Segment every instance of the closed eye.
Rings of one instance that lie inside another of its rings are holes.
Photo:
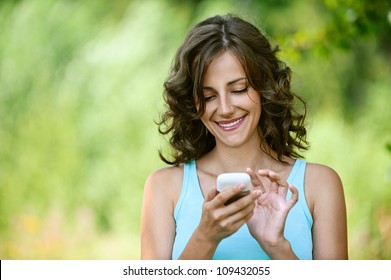
[[[209,96],[205,96],[204,98],[205,102],[207,102],[212,100],[216,97],[213,95]]]
[[[246,86],[245,88],[237,90],[232,91],[232,93],[237,94],[246,93],[248,91],[248,87]]]

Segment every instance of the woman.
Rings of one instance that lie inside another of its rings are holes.
[[[227,15],[212,17],[201,22],[192,29],[177,52],[171,73],[165,83],[165,100],[168,106],[159,124],[159,131],[164,135],[169,134],[172,153],[170,160],[160,152],[161,159],[171,166],[153,172],[146,181],[143,200],[141,230],[141,259],[347,259],[347,236],[346,211],[342,183],[336,172],[325,166],[304,161],[298,150],[307,150],[306,131],[304,126],[305,102],[290,90],[290,70],[276,56],[277,48],[272,48],[267,40],[255,26],[235,16]],[[231,203],[225,203],[240,193],[244,186],[240,184],[226,191],[218,193],[215,186],[217,175],[228,172],[247,172],[251,178],[251,192]],[[302,115],[292,106],[299,101],[304,105]]]

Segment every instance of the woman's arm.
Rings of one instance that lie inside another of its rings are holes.
[[[176,201],[175,197],[179,196],[181,182],[176,181],[176,178],[182,178],[179,170],[165,168],[167,169],[161,169],[151,174],[147,179],[144,188],[141,221],[141,259],[172,259],[172,250],[175,234],[175,222],[173,216]]]
[[[348,259],[347,223],[345,201],[342,183],[337,173],[332,168],[317,164],[307,164],[305,183],[306,196],[308,201],[313,218],[313,255],[314,259],[329,259],[333,260],[340,259]]]

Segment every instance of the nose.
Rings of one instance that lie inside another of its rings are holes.
[[[221,96],[220,94],[219,110],[218,110],[220,115],[223,116],[229,116],[233,114],[234,108],[231,98],[228,94],[222,94]]]

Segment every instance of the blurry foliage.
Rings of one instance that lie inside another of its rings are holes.
[[[312,148],[307,155],[308,160],[326,164],[337,170],[344,182],[348,211],[350,257],[354,259],[391,259],[391,87],[390,74],[391,10],[389,1],[320,0],[316,1],[224,0],[184,1],[173,0],[93,1],[20,0],[0,2],[0,194],[0,259],[139,259],[139,229],[141,201],[144,181],[151,171],[164,165],[157,156],[157,149],[166,143],[158,136],[155,122],[162,107],[162,85],[176,50],[191,25],[208,16],[230,12],[240,15],[255,23],[281,48],[280,56],[293,70],[293,89],[305,97],[309,104],[308,129]]]
[[[391,27],[390,23],[391,15],[390,13],[391,5],[390,1],[385,0],[363,1],[359,1],[351,0],[347,1],[337,0],[323,0],[326,9],[330,15],[330,21],[326,30],[326,35],[333,45],[345,48],[350,48],[354,47],[356,40],[362,37],[375,36],[381,50],[390,55],[391,39]]]

